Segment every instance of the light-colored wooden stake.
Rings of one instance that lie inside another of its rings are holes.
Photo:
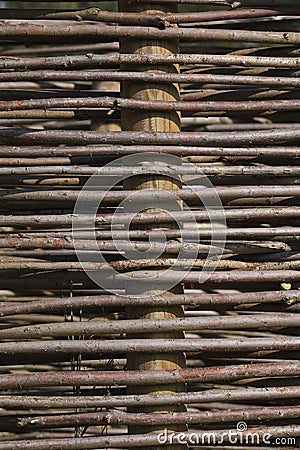
[[[93,119],[91,122],[91,130],[98,131],[121,131],[121,124],[117,122],[113,121],[106,121],[102,119],[101,120]],[[104,91],[108,91],[108,96],[110,91],[115,91],[119,92],[120,90],[120,83],[115,81],[103,81],[97,82],[97,81],[92,83],[92,89],[95,90]]]
[[[129,111],[123,110],[122,115],[122,129],[135,131],[180,132],[180,114],[176,112],[155,112]],[[121,93],[123,97],[144,100],[158,100],[173,101],[179,100],[179,86],[175,84],[154,84],[123,82],[121,86]],[[156,354],[143,354],[137,353],[128,355],[128,370],[173,370],[185,367],[185,357],[184,353]],[[161,40],[138,40],[124,37],[121,41],[121,52],[135,54],[173,54],[178,53],[178,43],[175,39],[171,41]],[[171,178],[160,175],[144,175],[130,178],[124,182],[124,188],[137,190],[146,189],[158,189],[172,190],[180,188],[181,183]],[[172,307],[159,307],[127,308],[127,316],[134,319],[150,318],[155,319],[181,317],[184,309],[178,306]],[[166,12],[175,12],[175,8],[171,11],[170,5],[153,5],[149,2],[125,0],[118,0],[121,11],[129,11],[153,13]],[[155,386],[145,386],[129,388],[128,392],[137,394],[148,393],[154,394],[176,392],[184,392],[186,386],[182,383],[166,387],[161,385]],[[175,65],[167,65],[147,66],[141,65],[135,69],[144,72],[151,72],[170,73],[179,71],[179,67]],[[135,412],[145,412],[182,411],[186,409],[181,406],[165,407],[135,407],[129,410]],[[161,427],[139,426],[129,426],[129,433],[141,433],[158,432],[165,428],[162,423]],[[145,339],[156,338],[183,338],[182,333],[178,332],[138,336]],[[183,286],[177,285],[169,293],[179,293],[183,292]],[[186,427],[172,426],[169,431],[184,431]],[[184,449],[183,445],[175,445],[171,448]],[[155,223],[150,228],[160,229],[159,224]],[[165,448],[159,445],[151,448],[152,450]],[[155,294],[155,285],[150,292]],[[139,337],[130,335],[132,339]]]

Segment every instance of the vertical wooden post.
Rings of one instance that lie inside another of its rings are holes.
[[[91,122],[91,130],[98,131],[120,131],[121,127],[120,123],[119,123],[112,121],[107,122],[102,119],[101,120],[93,119]],[[101,81],[99,82],[97,81],[92,83],[92,86],[93,90],[105,91],[105,90],[109,91],[114,90],[119,91],[120,89],[120,83],[115,81]]]
[[[146,111],[128,111],[124,110],[121,117],[122,129],[134,131],[180,132],[180,114],[175,111],[170,112]],[[135,82],[123,82],[121,86],[121,93],[122,97],[144,100],[156,100],[175,101],[180,99],[179,86],[175,84],[162,84]],[[173,370],[185,367],[185,355],[179,352],[167,354],[145,354],[137,353],[128,355],[128,370]],[[174,40],[170,41],[162,40],[132,39],[124,37],[120,41],[121,53],[148,54],[171,54],[178,53],[178,42]],[[144,175],[132,177],[124,182],[124,188],[133,190],[150,189],[160,189],[171,190],[180,188],[182,184],[171,178],[160,175]],[[155,319],[181,317],[183,313],[183,308],[177,306],[171,307],[157,307],[127,308],[127,314],[128,318],[141,319],[151,318]],[[166,12],[176,12],[175,7],[157,4],[153,7],[150,2],[125,0],[119,0],[119,6],[122,11],[129,11],[153,13]],[[129,388],[127,392],[137,394],[148,393],[157,394],[161,393],[184,392],[186,386],[182,383],[172,385],[167,388],[163,386],[145,386]],[[179,71],[179,67],[175,65],[160,65],[152,66],[140,65],[134,69],[143,72],[151,72],[170,73]],[[128,411],[134,412],[143,412],[184,411],[185,407],[177,405],[173,407],[134,407]],[[137,336],[129,336],[133,338],[183,338],[182,332],[173,332],[171,333],[145,334]],[[165,428],[164,424],[158,427],[142,426],[129,426],[129,433],[139,433],[158,432]],[[169,293],[179,293],[183,292],[183,286],[177,285]],[[172,426],[169,431],[183,431],[186,427]],[[151,228],[159,229],[159,224],[155,223]],[[150,292],[155,295],[155,285]],[[150,449],[161,449],[162,445]],[[184,448],[176,445],[171,448]],[[127,70],[125,65],[122,70]]]

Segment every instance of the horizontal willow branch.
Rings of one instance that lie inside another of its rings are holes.
[[[23,374],[17,373],[0,375],[0,386],[3,390],[8,389],[18,389],[61,386],[99,386],[136,385],[154,385],[161,384],[166,385],[184,381],[201,383],[206,382],[226,382],[244,379],[267,377],[271,378],[278,377],[292,377],[300,375],[300,362],[283,362],[278,363],[260,363],[237,365],[233,365],[199,368],[189,368],[170,371],[158,370],[140,371],[124,370],[116,371],[74,371],[40,372]]]
[[[144,111],[178,111],[201,112],[228,112],[233,111],[241,113],[263,111],[296,111],[300,110],[300,100],[296,99],[282,100],[273,99],[269,100],[227,101],[176,101],[150,100],[138,100],[127,98],[103,97],[81,97],[76,98],[57,98],[45,99],[0,101],[0,112],[8,112],[5,114],[1,114],[0,118],[14,118],[21,117],[14,111],[23,110],[24,112],[22,117],[26,117],[27,110],[37,110],[29,118],[51,118],[51,111],[45,111],[43,117],[43,109],[50,108],[106,108],[114,110],[123,109],[130,109]],[[76,118],[74,112],[65,112],[53,111],[55,118]],[[86,112],[86,117],[89,117],[90,112]],[[82,112],[83,118],[85,113]]]
[[[186,187],[183,189],[177,189],[169,192],[162,189],[146,189],[142,191],[127,190],[119,191],[107,191],[103,190],[100,179],[92,186],[90,186],[90,190],[82,191],[67,189],[59,189],[53,190],[39,189],[20,191],[16,189],[12,189],[8,190],[4,189],[0,189],[1,198],[1,202],[5,202],[16,201],[20,202],[29,201],[45,201],[54,202],[58,201],[67,202],[75,202],[78,200],[92,203],[97,206],[100,205],[115,205],[127,200],[134,201],[138,204],[145,201],[155,201],[159,204],[166,204],[171,201],[169,208],[174,208],[174,201],[180,199],[186,202],[196,201],[198,206],[202,206],[202,202],[206,201],[211,202],[219,197],[223,200],[238,198],[262,198],[270,196],[284,197],[287,196],[300,196],[300,186],[296,185],[292,185],[288,186],[284,185],[244,186],[235,186],[195,187]],[[215,213],[221,215],[218,211],[221,207],[220,203],[213,204],[209,203],[212,209],[216,209]],[[190,211],[190,216],[193,217],[193,211]],[[147,175],[152,171],[146,170]]]
[[[90,166],[85,166],[88,162],[93,162],[92,157],[89,159],[82,158],[82,161],[74,159],[77,157],[63,158],[48,158],[43,160],[40,158],[24,159],[24,161],[20,158],[11,160],[12,166],[6,166],[9,158],[0,159],[0,176],[9,175],[29,175],[33,174],[54,176],[52,175],[97,176],[131,176],[144,173],[153,174],[158,173],[167,176],[177,177],[177,175],[194,175],[200,178],[206,176],[215,176],[218,178],[225,176],[253,176],[258,179],[262,177],[283,177],[300,176],[300,166],[235,166],[204,165],[200,166],[195,164],[178,166],[170,164],[166,167],[161,166],[157,167],[153,166],[146,169],[141,166],[130,167],[113,165],[100,167]],[[83,165],[69,166],[66,164],[71,164],[73,159],[79,164]],[[51,162],[55,163],[59,163],[62,165],[51,165]],[[1,146],[0,148],[0,157],[1,155]]]
[[[158,230],[150,230],[137,229],[128,231],[116,230],[95,230],[94,232],[90,230],[80,231],[73,230],[72,234],[70,231],[47,231],[47,239],[63,239],[70,242],[74,239],[86,240],[90,239],[111,240],[109,239],[121,240],[132,239],[147,240],[151,237],[158,240],[161,234]],[[297,240],[300,235],[300,227],[279,226],[277,227],[253,227],[249,228],[245,227],[233,227],[235,228],[226,227],[226,235],[227,239],[243,241],[250,238],[258,240],[265,239],[274,239],[287,241],[292,240]],[[196,230],[192,229],[183,230],[185,239],[197,240],[201,238],[203,243],[212,238],[216,240],[224,238],[224,229],[216,227],[201,228]],[[29,241],[32,239],[45,239],[45,233],[37,231],[33,232],[28,231],[24,233],[0,233],[1,246],[14,242],[14,239],[21,239]],[[177,229],[164,229],[163,232],[165,237],[169,239],[176,239],[182,237],[182,231]],[[253,242],[253,245],[257,245],[259,242]]]
[[[284,129],[237,132],[221,132],[217,133],[213,132],[182,132],[178,133],[148,132],[140,132],[122,131],[117,133],[74,130],[34,130],[27,128],[0,127],[0,137],[2,144],[17,145],[81,145],[106,144],[123,145],[177,145],[212,146],[232,147],[241,146],[248,147],[250,141],[253,146],[260,145],[266,146],[284,144],[297,143],[300,136],[300,129],[296,128],[292,130],[288,129]]]
[[[9,71],[0,73],[0,83],[25,81],[35,81],[39,82],[46,81],[117,81],[139,81],[151,83],[171,83],[175,82],[184,83],[213,83],[232,86],[239,85],[250,86],[273,87],[277,88],[282,87],[290,87],[299,88],[300,84],[299,78],[295,77],[279,77],[247,75],[205,74],[168,74],[137,72],[112,72],[89,70],[79,70],[67,71],[61,70],[57,71],[53,70],[38,70],[34,71]]]
[[[249,42],[269,44],[292,44],[296,45],[300,43],[300,33],[290,32],[278,32],[218,29],[192,28],[177,28],[169,27],[162,30],[152,27],[138,27],[107,25],[100,25],[96,27],[89,23],[67,24],[62,23],[54,24],[47,24],[47,22],[40,24],[34,22],[26,24],[22,23],[14,25],[3,23],[0,30],[0,37],[5,40],[21,43],[47,42],[71,41],[76,37],[82,41],[97,42],[110,42],[126,35],[127,38],[140,39],[146,38],[163,40],[176,39],[187,41],[219,41],[242,42]]]
[[[136,65],[145,64],[150,66],[158,64],[175,64],[192,65],[196,64],[211,65],[253,67],[290,68],[298,69],[299,65],[299,57],[283,57],[261,56],[238,55],[228,54],[223,55],[213,54],[165,54],[161,55],[157,54],[109,54],[101,55],[89,53],[85,55],[26,58],[5,56],[0,58],[0,70],[15,69],[15,70],[58,69],[64,70],[79,69],[98,69],[103,66],[105,68],[118,66],[124,64]],[[165,74],[153,73],[143,74],[139,73],[140,76],[148,77],[149,81],[158,80],[163,78],[167,81],[180,79],[185,74]],[[126,73],[122,74],[125,78]]]
[[[33,429],[59,427],[65,427],[87,425],[99,425],[108,423],[114,425],[118,424],[127,425],[131,424],[148,425],[183,424],[200,424],[218,423],[221,421],[227,423],[237,422],[243,420],[251,421],[260,419],[271,420],[298,419],[300,416],[300,407],[296,406],[281,406],[279,411],[278,407],[254,407],[246,411],[236,411],[232,410],[222,411],[208,411],[180,413],[138,413],[110,412],[86,413],[70,414],[47,416],[34,416],[26,418],[19,418],[17,425],[20,428],[29,428]]]
[[[234,283],[239,284],[243,283],[286,282],[295,282],[300,281],[300,273],[295,270],[263,270],[257,271],[233,270],[235,271],[221,272],[214,272],[209,275],[209,279],[205,283],[205,285],[212,286],[222,286]],[[121,281],[125,278],[133,282],[143,281],[145,283],[175,282],[179,279],[183,280],[187,283],[198,285],[202,285],[201,276],[201,272],[193,272],[186,273],[178,271],[171,271],[167,273],[153,270],[140,271],[130,272],[126,272],[126,276],[123,274],[119,274],[114,277],[116,281]]]
[[[300,290],[291,290],[287,291],[283,290],[272,291],[214,294],[191,294],[189,293],[182,295],[138,296],[135,297],[127,296],[108,295],[78,296],[72,298],[53,298],[53,297],[20,303],[16,303],[9,305],[3,303],[0,307],[0,317],[12,315],[49,312],[63,312],[81,308],[88,309],[93,308],[97,309],[104,306],[117,306],[121,307],[133,305],[136,306],[184,305],[201,306],[212,306],[216,308],[223,305],[230,305],[258,303],[274,303],[278,302],[282,304],[291,305],[299,301],[300,297]]]
[[[67,336],[83,336],[87,337],[117,334],[170,332],[175,331],[228,330],[252,329],[255,330],[274,330],[282,328],[294,328],[300,326],[300,318],[299,314],[284,313],[277,313],[273,315],[247,315],[203,317],[192,318],[162,319],[117,320],[59,323],[48,323],[44,325],[35,325],[17,326],[13,328],[8,328],[0,330],[0,338],[4,340],[14,340],[52,338]]]
[[[138,339],[134,340],[130,339],[114,340],[88,340],[84,341],[76,340],[34,341],[2,342],[0,350],[0,356],[18,357],[25,354],[36,355],[43,354],[54,355],[58,352],[62,355],[76,355],[80,353],[85,356],[104,353],[110,355],[124,353],[134,353],[138,352],[153,353],[170,353],[179,351],[186,352],[206,352],[215,353],[222,352],[226,353],[237,352],[280,351],[299,351],[300,338],[294,337],[269,337],[271,338],[231,339],[158,339]]]
[[[71,227],[74,219],[74,214],[60,214],[55,215],[52,210],[52,215],[0,215],[0,226],[26,227],[43,228]],[[277,222],[279,217],[286,220],[289,218],[297,218],[300,212],[300,207],[295,206],[291,207],[286,207],[245,208],[232,208],[224,211],[226,220],[246,220],[244,221],[266,219],[271,220],[275,218]],[[135,224],[164,223],[173,223],[173,219],[180,220],[184,220],[188,222],[192,220],[201,221],[210,220],[206,211],[193,211],[193,219],[189,212],[181,212],[173,211],[171,220],[169,214],[165,213],[142,213],[134,214],[126,213],[118,215],[118,224],[131,222]],[[111,214],[99,215],[96,216],[95,223],[96,227],[110,224],[115,217]],[[84,227],[88,221],[95,217],[86,215],[82,217],[76,217],[76,223]],[[219,215],[214,213],[215,220],[222,218],[223,214]]]
[[[32,409],[47,408],[55,409],[64,408],[102,408],[126,406],[136,406],[137,404],[141,406],[158,405],[187,404],[216,402],[241,401],[271,401],[281,399],[294,399],[300,396],[300,388],[296,386],[290,386],[286,387],[279,387],[257,388],[235,389],[209,390],[197,392],[149,395],[145,394],[144,395],[94,396],[81,395],[72,397],[64,396],[49,396],[43,395],[23,396],[13,395],[9,396],[3,395],[0,396],[0,406],[3,408],[28,408]]]
[[[40,19],[63,20],[81,20],[110,22],[114,22],[124,25],[134,25],[155,26],[164,28],[170,25],[170,23],[182,23],[205,22],[220,20],[226,20],[268,17],[275,17],[279,15],[297,16],[299,12],[299,8],[286,6],[288,7],[282,7],[263,9],[237,9],[216,11],[179,13],[145,13],[143,14],[137,13],[104,11],[96,7],[92,7],[81,10],[71,10],[69,11],[45,9],[15,9],[9,8],[0,10],[0,18],[5,19]]]
[[[21,147],[0,145],[0,157],[3,158],[11,157],[18,161],[21,157],[34,158],[37,162],[39,157],[47,158],[66,157],[72,159],[78,157],[102,157],[104,161],[108,158],[128,155],[132,153],[150,153],[152,152],[167,153],[180,156],[207,156],[228,157],[232,158],[251,157],[255,158],[259,157],[266,158],[294,158],[300,157],[300,148],[289,145],[285,147],[281,146],[271,147],[267,146],[255,147],[249,145],[246,147],[227,148],[222,146],[218,147],[207,147],[189,146],[183,145],[179,146],[169,145],[116,145],[100,145],[56,147],[42,146],[38,146],[34,145]],[[259,166],[254,169],[259,170]],[[41,166],[45,165],[44,162]]]
[[[234,9],[230,11],[226,10],[202,12],[177,13],[156,13],[148,14],[121,12],[116,12],[104,11],[97,7],[93,7],[82,10],[72,11],[65,11],[61,12],[57,11],[51,12],[47,11],[18,11],[9,17],[14,19],[19,18],[38,18],[56,20],[60,19],[69,20],[81,20],[109,22],[115,22],[124,25],[132,25],[155,26],[162,28],[170,26],[170,23],[181,23],[208,22],[218,20],[228,20],[249,18],[270,17],[275,17],[279,15],[297,15],[297,9],[292,7],[272,9],[250,9],[242,10]],[[8,14],[4,11],[0,16],[7,18]]]

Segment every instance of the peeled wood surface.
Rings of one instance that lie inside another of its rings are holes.
[[[180,115],[177,111],[163,112],[152,111],[148,112],[138,111],[131,111],[123,109],[121,119],[123,130],[161,132],[180,132]],[[180,100],[179,88],[178,84],[170,84],[160,85],[152,83],[130,83],[122,82],[121,92],[123,97],[129,97],[135,100],[158,101],[176,101]],[[185,358],[183,352],[170,353],[163,356],[157,353],[148,354],[140,352],[135,354],[128,354],[128,368],[132,370],[174,370],[185,367]],[[171,41],[149,40],[131,40],[127,38],[122,38],[120,44],[122,53],[139,54],[158,54],[165,55],[178,53],[178,44],[176,40]],[[159,175],[128,177],[124,182],[124,188],[136,190],[153,189],[172,190],[180,188],[180,184],[173,179]],[[176,318],[183,315],[183,308],[179,306],[145,307],[135,308],[127,307],[126,317],[138,320],[144,319],[153,320]],[[168,386],[168,390],[163,386],[146,386],[142,388],[136,387],[132,390],[128,388],[128,393],[149,394],[155,395],[174,392],[181,392],[185,390],[185,384],[181,383]],[[137,7],[126,1],[119,1],[121,9],[127,11],[134,10],[141,13],[146,12],[152,14],[170,10],[162,5],[157,5],[157,9],[153,9],[150,3],[141,2]],[[179,71],[179,67],[175,65],[154,65],[150,71],[156,73],[170,73]],[[168,332],[158,332],[151,336],[154,338],[182,338],[183,334],[179,331],[173,330]],[[133,423],[129,428],[129,432],[136,433],[147,433],[151,431],[159,431],[158,427],[138,426]],[[154,412],[165,411],[165,406],[157,407],[144,406],[140,407],[129,408],[129,411],[148,412]],[[185,411],[184,404],[168,408],[171,412]],[[139,65],[136,69],[140,72],[149,72],[149,65]],[[184,424],[169,428],[172,432],[185,430]],[[183,293],[182,287],[180,285],[172,289],[172,293]],[[149,229],[159,229],[159,224],[155,223],[149,225]],[[129,284],[127,290],[128,294],[133,293]],[[135,334],[128,334],[128,338],[135,339]],[[151,337],[147,333],[143,333],[144,338]],[[155,293],[155,286],[151,292]],[[154,448],[161,449],[161,445]],[[129,69],[125,65],[124,70]],[[152,209],[148,212],[156,210]]]

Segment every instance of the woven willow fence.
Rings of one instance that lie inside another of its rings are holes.
[[[79,9],[69,2],[11,2],[0,9],[1,56],[0,61],[0,297],[0,364],[0,450],[49,450],[137,448],[229,448],[234,449],[299,448],[300,424],[299,352],[300,238],[299,200],[300,188],[299,43],[300,5],[298,0],[121,0],[117,2],[80,3]]]

